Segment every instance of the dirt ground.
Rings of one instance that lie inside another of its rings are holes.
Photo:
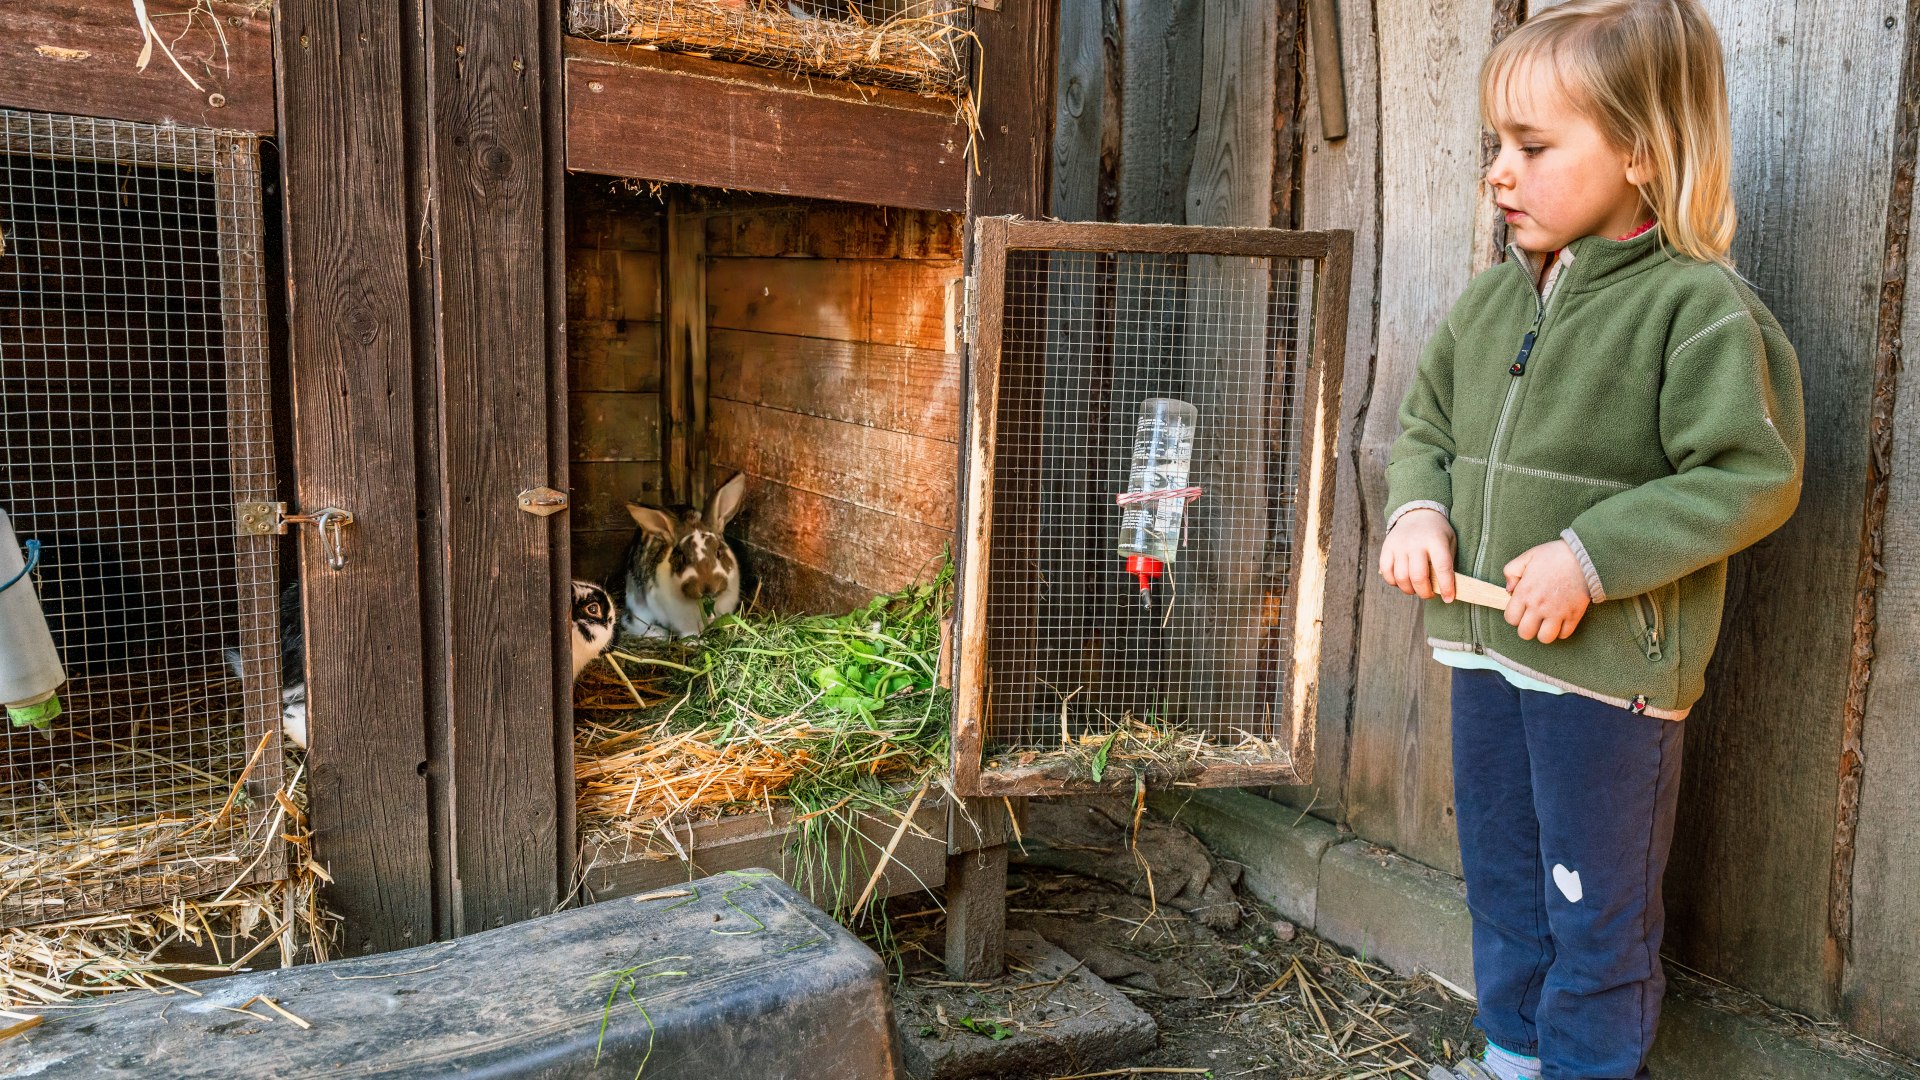
[[[1245,1076],[1329,1080],[1426,1076],[1429,1062],[1454,1060],[1479,1048],[1471,1027],[1472,1006],[1429,977],[1405,979],[1297,929],[1237,887],[1234,867],[1213,861],[1183,829],[1148,819],[1134,841],[1123,805],[1067,810],[1063,819],[1029,823],[1025,856],[1016,850],[1009,880],[1009,928],[1033,930],[1075,957],[1153,1016],[1159,1027],[1159,1046],[1133,1061],[1047,1074],[1055,1077],[1132,1065],[1143,1075]],[[907,972],[901,1000],[911,1002],[916,987],[968,991],[945,983],[938,956],[943,928],[938,912],[897,910],[895,926]],[[1012,1027],[1032,1018],[997,1014],[1008,998],[984,985],[972,991],[971,1010],[950,1005],[944,1010],[954,1038],[992,1038],[997,1024]],[[1148,890],[1138,851],[1152,872],[1154,887]],[[1049,829],[1044,840],[1035,835],[1035,824]]]

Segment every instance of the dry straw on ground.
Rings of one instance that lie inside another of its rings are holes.
[[[142,690],[121,678],[109,706],[72,710],[42,754],[18,756],[8,764],[9,797],[0,818],[0,911],[13,926],[0,930],[0,1009],[41,1008],[121,989],[170,990],[183,979],[245,968],[276,944],[282,959],[326,956],[334,924],[316,895],[326,875],[312,860],[305,799],[304,764],[295,753],[272,769],[267,756],[280,752],[272,738],[249,739],[237,717],[210,723],[202,710],[238,698],[220,678],[189,686],[176,679]],[[285,778],[262,799],[258,787]],[[29,756],[42,759],[36,768],[22,763]],[[21,731],[14,739],[43,739]]]
[[[963,0],[909,0],[887,14],[870,13],[883,5],[847,3],[839,15],[825,13],[819,4],[803,4],[782,0],[571,0],[570,31],[608,41],[705,56],[934,95],[965,96],[967,89],[967,49],[971,36]]]

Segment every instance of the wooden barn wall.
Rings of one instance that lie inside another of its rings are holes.
[[[574,577],[604,582],[613,578],[636,527],[625,506],[630,502],[657,503],[663,498],[660,291],[661,203],[650,197],[625,193],[604,177],[576,175],[568,181],[567,280],[570,481],[574,502],[572,540]]]
[[[1919,682],[1920,614],[1912,599],[1920,582],[1913,432],[1920,416],[1912,385],[1901,387],[1893,420],[1877,637],[1864,717],[1848,725],[1846,700],[1855,649],[1856,573],[1866,500],[1869,410],[1876,372],[1890,193],[1914,163],[1911,137],[1896,151],[1895,120],[1912,35],[1908,6],[1895,0],[1707,0],[1727,51],[1742,232],[1734,255],[1802,354],[1810,433],[1806,497],[1790,525],[1734,562],[1725,637],[1689,731],[1681,823],[1668,884],[1671,955],[1795,1009],[1830,1017],[1843,1007],[1853,1026],[1899,1046],[1920,1047],[1920,981],[1901,964],[1920,943],[1920,832],[1913,824],[1918,753],[1902,720]],[[1480,181],[1486,155],[1475,107],[1478,68],[1496,38],[1528,13],[1524,0],[1337,0],[1348,136],[1323,139],[1312,62],[1324,42],[1301,39],[1304,61],[1268,53],[1275,85],[1299,85],[1297,204],[1274,221],[1357,233],[1336,529],[1350,572],[1330,582],[1330,644],[1323,685],[1318,768],[1311,784],[1272,793],[1429,865],[1458,873],[1445,674],[1428,659],[1416,605],[1376,580],[1385,470],[1402,398],[1423,344],[1457,294],[1499,251]],[[1233,75],[1203,44],[1217,14],[1210,5],[1136,5],[1123,0],[1063,2],[1053,211],[1057,216],[1189,221],[1192,191],[1165,178],[1196,175],[1198,134],[1226,123],[1212,94]],[[1864,731],[1856,859],[1834,856],[1849,829],[1840,755],[1849,730]],[[1290,133],[1283,121],[1269,137],[1279,207]],[[1835,897],[1852,897],[1851,941],[1829,936]],[[1276,114],[1242,89],[1235,107],[1270,121]],[[1290,15],[1268,13],[1284,36]]]
[[[959,359],[950,336],[949,285],[960,277],[960,221],[949,214],[787,200],[714,209],[706,221],[710,449],[716,481],[738,470],[749,475],[747,502],[731,532],[765,603],[787,610],[835,611],[931,576],[954,538],[958,449]]]
[[[1858,831],[1853,866],[1849,946],[1840,1006],[1848,1026],[1868,1038],[1913,1054],[1920,1049],[1920,969],[1913,962],[1920,949],[1920,855],[1920,741],[1914,738],[1915,701],[1920,701],[1920,380],[1910,368],[1902,374],[1899,333],[1905,326],[1907,341],[1920,336],[1920,264],[1913,199],[1920,126],[1920,37],[1909,27],[1896,130],[1893,219],[1889,223],[1888,258],[1905,254],[1905,261],[1890,263],[1881,291],[1882,310],[1869,441],[1878,459],[1878,519],[1870,500],[1868,540],[1878,524],[1878,561],[1884,575],[1875,591],[1877,628],[1871,642],[1872,663],[1862,717]]]

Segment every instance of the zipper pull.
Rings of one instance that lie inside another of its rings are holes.
[[[1634,697],[1630,705],[1630,711],[1636,715],[1644,714],[1648,707],[1648,703],[1645,695],[1641,694]]]
[[[1525,335],[1516,358],[1509,368],[1509,374],[1517,378],[1525,373],[1526,365],[1535,342],[1537,331],[1529,330]]]

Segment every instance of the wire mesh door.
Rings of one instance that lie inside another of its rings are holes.
[[[66,671],[65,712],[45,730],[0,731],[0,925],[19,925],[194,896],[281,873],[284,856],[268,817],[281,781],[279,661],[274,537],[236,534],[236,505],[274,499],[256,142],[240,134],[0,110],[0,458],[6,469],[0,498],[21,538],[39,540],[43,557],[35,582]]]
[[[981,218],[975,246],[977,322],[969,355],[969,434],[954,746],[955,783],[966,794],[1015,795],[1176,783],[1207,786],[1302,782],[1310,773],[1350,249],[1350,234],[1028,221]]]

